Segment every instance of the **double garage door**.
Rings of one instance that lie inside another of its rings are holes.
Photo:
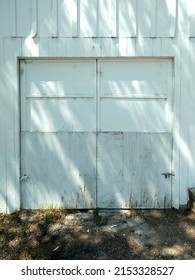
[[[172,61],[168,59],[119,59],[111,60],[101,59],[75,60],[71,59],[63,60],[39,60],[22,60],[20,64],[20,74],[21,92],[20,96],[21,128],[21,208],[46,208],[57,207],[86,209],[95,207],[104,208],[166,208],[171,207],[171,178],[172,138]]]

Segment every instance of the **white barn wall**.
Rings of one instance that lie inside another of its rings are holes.
[[[6,114],[6,106],[4,92],[5,92],[4,87],[4,77],[5,79],[3,68],[3,44],[3,40],[1,37],[0,42],[1,47],[0,50],[0,85],[1,93],[0,112],[0,155],[1,153],[0,162],[0,184],[1,188],[0,189],[0,211],[2,212],[6,212],[6,200],[7,202],[6,195],[6,155],[5,136],[5,124],[4,117]]]
[[[190,93],[189,112],[189,117],[188,115],[189,120],[193,120],[189,123],[189,132],[188,136],[189,140],[189,151],[190,149],[189,156],[189,160],[188,158],[189,166],[189,186],[195,187],[195,171],[194,173],[195,167],[195,145],[194,141],[195,137],[195,130],[194,126],[195,112],[194,108],[195,100],[195,82],[194,78],[195,72],[195,39],[191,37],[190,42],[190,63],[189,61],[190,67],[190,73],[189,77],[190,81]]]
[[[195,116],[194,104],[195,100],[195,84],[194,80],[195,72],[195,18],[194,0],[172,0],[152,1],[134,0],[108,0],[104,1],[100,0],[91,1],[85,0],[0,0],[0,93],[1,98],[0,107],[0,127],[1,131],[0,144],[0,187],[0,212],[12,212],[20,208],[20,189],[19,176],[20,172],[19,117],[19,101],[18,66],[17,57],[44,57],[48,58],[65,57],[144,57],[172,57],[174,61],[174,100],[173,113],[174,117],[173,134],[174,141],[173,146],[173,168],[175,175],[173,179],[172,193],[173,206],[177,208],[181,205],[186,204],[188,199],[188,187],[195,187],[195,141],[195,130],[194,126]]]
[[[1,40],[2,44],[3,60],[1,60],[2,78],[1,96],[2,96],[1,102],[2,106],[1,115],[1,122],[3,134],[1,139],[2,143],[1,147],[2,160],[1,164],[3,172],[1,180],[4,182],[1,189],[2,191],[1,193],[5,200],[6,204],[6,211],[11,212],[19,208],[20,195],[19,182],[19,114],[19,107],[18,74],[18,70],[17,57],[20,56],[21,44],[20,39],[6,38]]]
[[[155,0],[92,0],[12,0],[1,0],[0,18],[2,23],[0,31],[0,36],[25,37],[29,36],[48,37],[125,37],[174,37],[176,29],[177,17],[177,0],[163,0],[159,1]],[[191,21],[193,25],[193,15],[191,15]]]

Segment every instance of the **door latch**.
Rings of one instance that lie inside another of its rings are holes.
[[[28,180],[29,176],[28,177],[25,173],[24,175],[20,177],[20,182],[24,182]]]
[[[175,174],[170,172],[164,172],[166,173],[161,173],[161,175],[164,175],[166,179],[172,177],[170,176],[175,176]]]

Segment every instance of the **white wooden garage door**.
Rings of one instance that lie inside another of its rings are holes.
[[[166,174],[172,172],[171,162],[172,154],[172,61],[168,59],[135,59],[97,60],[52,60],[48,61],[40,60],[21,60],[21,196],[22,208],[43,208],[54,207],[77,208],[91,208],[95,207],[104,208],[166,208],[171,207],[171,185],[172,177]]]

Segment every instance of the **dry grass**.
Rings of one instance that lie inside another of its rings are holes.
[[[144,210],[116,212],[105,211],[100,213],[96,211],[84,211],[48,210],[39,210],[33,211],[24,210],[8,215],[0,214],[0,259],[8,260],[26,260],[30,259],[34,260],[63,259],[195,259],[195,214],[188,211],[164,210]]]

